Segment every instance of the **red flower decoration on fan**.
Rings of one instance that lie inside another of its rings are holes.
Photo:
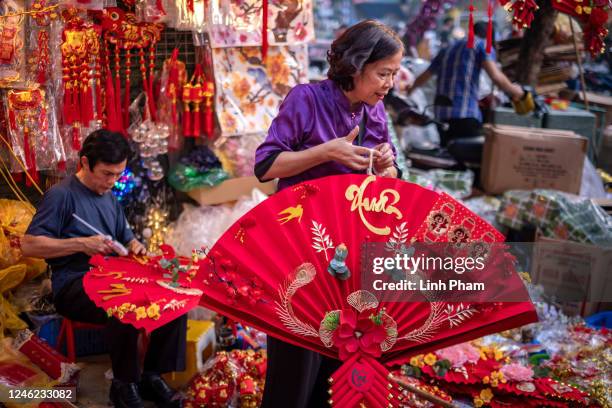
[[[328,347],[334,346],[338,348],[339,358],[345,362],[356,353],[375,357],[379,357],[394,345],[397,340],[397,325],[393,318],[387,314],[385,308],[378,309],[379,303],[375,295],[365,290],[361,290],[351,293],[347,298],[347,303],[353,307],[327,312],[319,327],[319,334],[323,343]]]
[[[381,354],[380,344],[387,338],[387,334],[381,322],[378,324],[375,323],[376,316],[362,312],[360,313],[352,309],[343,309],[340,313],[340,324],[333,334],[333,339],[334,343],[339,349],[339,355],[341,360],[345,360],[358,350],[374,357],[379,357]]]

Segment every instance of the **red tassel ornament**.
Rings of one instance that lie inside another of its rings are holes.
[[[493,40],[493,1],[496,1],[494,0],[488,0],[488,20],[487,35],[486,50],[487,54],[490,54],[492,50]]]
[[[474,8],[472,1],[469,7],[469,23],[468,32],[467,47],[471,49],[474,47],[474,19],[473,14],[475,10],[475,6]]]
[[[72,130],[72,146],[75,151],[80,151],[81,149],[80,136],[80,127],[78,124],[74,124]]]
[[[268,0],[262,0],[262,61],[266,60],[269,45],[268,40]]]
[[[190,108],[191,96],[191,90],[192,86],[188,82],[183,87],[183,92],[182,97],[184,106],[183,121],[183,135],[186,137],[192,136],[193,133],[191,121],[191,112]]]
[[[131,69],[131,53],[129,47],[125,52],[125,90],[124,94],[123,115],[123,123],[128,127],[130,123],[129,109],[130,105],[130,93],[131,83],[130,79]]]
[[[211,81],[205,81],[204,90],[203,94],[205,101],[205,108],[204,113],[205,117],[204,122],[204,132],[209,139],[212,139],[214,134],[214,124],[213,117],[212,100],[214,96],[214,83]]]
[[[122,130],[117,116],[115,90],[113,84],[112,73],[108,69],[106,77],[106,120],[107,118],[106,125],[107,129],[117,132],[121,132]]]

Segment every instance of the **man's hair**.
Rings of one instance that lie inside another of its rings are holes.
[[[374,20],[365,20],[350,27],[338,38],[332,44],[327,54],[327,59],[330,65],[328,72],[328,78],[332,80],[345,91],[350,91],[354,89],[353,76],[364,69],[365,65],[387,58],[404,51],[404,46],[399,36],[387,26]]]
[[[486,39],[487,38],[488,26],[488,22],[486,21],[480,21],[476,23],[475,23],[473,29],[474,27],[474,35],[482,39]],[[495,43],[495,25],[493,22],[493,25],[492,42]]]
[[[131,153],[130,146],[122,134],[104,129],[99,129],[89,134],[85,140],[79,154],[79,158],[84,156],[87,157],[90,169],[93,170],[96,164],[100,162],[111,164],[118,164],[128,159]]]

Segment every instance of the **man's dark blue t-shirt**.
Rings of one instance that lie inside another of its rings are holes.
[[[111,192],[100,195],[89,189],[75,176],[70,176],[46,192],[27,231],[29,235],[61,239],[92,236],[96,234],[78,221],[71,215],[74,213],[102,232],[125,245],[135,237],[127,224],[123,209]],[[53,258],[51,253],[46,259],[52,270],[52,285],[55,296],[64,285],[73,280],[80,278],[89,270],[89,257],[84,253],[77,253],[72,255]]]

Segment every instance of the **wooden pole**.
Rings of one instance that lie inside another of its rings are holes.
[[[579,50],[576,36],[573,23],[573,19],[568,15],[568,18],[570,25],[574,46],[575,51],[578,65],[583,98],[586,110],[589,111],[589,104],[586,91],[586,86],[585,82],[581,56]]]
[[[457,406],[436,396],[407,383],[389,373],[388,378],[397,383],[400,387],[404,388],[413,393],[426,400],[431,402],[444,408],[457,408]]]

